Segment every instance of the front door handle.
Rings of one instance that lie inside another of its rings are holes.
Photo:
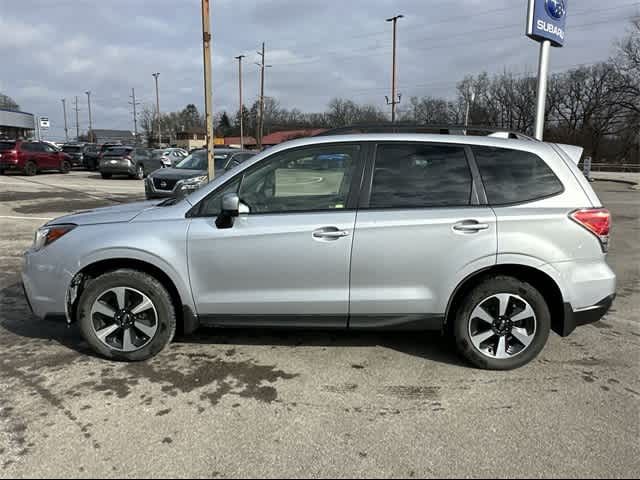
[[[349,231],[341,230],[336,227],[325,227],[313,231],[312,235],[314,239],[325,240],[335,240],[349,236]]]
[[[458,232],[467,233],[476,233],[485,230],[489,230],[489,224],[479,222],[475,220],[466,220],[457,223],[452,226],[453,230]]]

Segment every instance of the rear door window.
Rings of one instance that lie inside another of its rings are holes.
[[[562,193],[564,189],[563,185],[550,168],[541,158],[530,152],[508,149],[476,146],[472,148],[485,188],[489,203],[493,205],[505,205],[532,201]]]
[[[473,182],[464,147],[460,146],[394,143],[378,145],[375,161],[369,207],[377,209],[390,208],[421,208],[467,206],[471,203],[472,186]]]

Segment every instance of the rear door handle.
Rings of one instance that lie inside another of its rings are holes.
[[[312,234],[313,238],[323,240],[335,240],[349,236],[349,231],[341,230],[336,227],[326,227],[315,230]]]
[[[479,222],[475,220],[468,220],[462,221],[457,223],[453,225],[453,230],[460,232],[467,233],[474,233],[490,229],[489,228],[489,224]]]

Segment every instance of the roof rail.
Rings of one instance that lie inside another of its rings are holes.
[[[503,138],[525,140],[530,140],[534,141],[535,139],[522,133],[496,127],[453,125],[434,125],[420,124],[396,122],[397,123],[381,123],[357,124],[331,129],[314,136],[325,136],[355,134],[372,133],[404,133],[458,135],[490,136]]]

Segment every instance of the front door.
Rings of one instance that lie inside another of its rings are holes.
[[[223,325],[260,324],[265,326],[296,325],[327,327],[345,327],[347,323],[349,299],[349,269],[354,227],[356,219],[355,204],[360,181],[360,146],[356,144],[338,144],[295,149],[275,153],[241,173],[202,201],[196,217],[192,219],[188,235],[189,265],[191,285],[198,312],[203,321]],[[244,209],[231,228],[218,228],[215,223],[223,194],[237,190]]]
[[[451,293],[462,279],[474,272],[495,264],[497,247],[496,217],[490,207],[481,205],[478,181],[474,181],[473,167],[468,158],[468,151],[464,146],[417,143],[389,143],[378,145],[367,185],[357,219],[353,250],[351,277],[350,327],[379,327],[436,328],[441,326]]]

